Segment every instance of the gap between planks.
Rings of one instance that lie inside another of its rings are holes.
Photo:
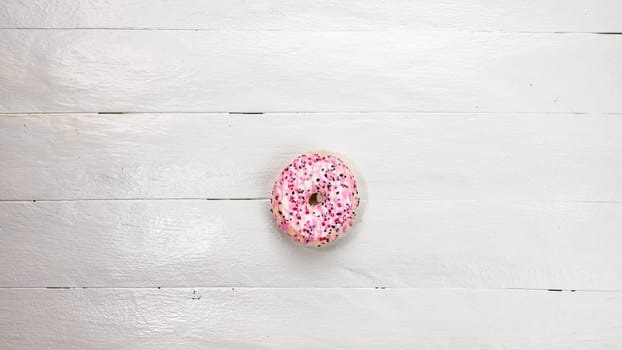
[[[58,199],[0,199],[0,203],[35,203],[39,202],[43,203],[50,202],[95,202],[118,201],[268,201],[270,197],[211,198],[174,197],[166,198],[146,198],[80,198]],[[531,200],[490,200],[468,199],[432,199],[410,198],[384,198],[379,201],[406,201],[429,202],[474,202],[483,203],[490,202],[494,203],[501,202],[524,203],[581,203],[604,204],[622,204],[622,200]],[[363,202],[368,201],[368,198],[360,198]]]
[[[158,286],[154,287],[148,286],[31,286],[29,287],[0,287],[0,290],[36,290],[40,289],[53,290],[74,290],[78,289],[117,290],[148,290],[152,289],[159,290],[179,290],[188,289],[217,290],[321,290],[390,290],[437,291],[462,291],[485,292],[500,292],[513,291],[536,292],[567,292],[574,293],[578,292],[593,293],[622,293],[622,290],[614,289],[576,289],[544,288],[453,288],[449,287],[445,288],[400,287],[377,286],[371,287],[278,287],[274,286],[252,287],[218,286]]]
[[[100,31],[170,31],[193,32],[294,32],[335,33],[379,32],[417,32],[424,33],[428,32],[433,33],[441,32],[446,33],[479,33],[502,34],[557,34],[562,35],[571,34],[618,35],[622,35],[622,32],[594,31],[517,31],[491,30],[448,30],[439,29],[435,30],[425,29],[326,29],[322,30],[310,29],[299,29],[295,30],[289,29],[228,29],[206,28],[179,28],[167,27],[161,28],[139,27],[41,27],[0,27],[0,31],[20,30],[43,31],[75,31],[79,30]]]
[[[370,111],[333,111],[327,110],[325,111],[56,111],[52,112],[42,111],[4,111],[0,112],[0,117],[18,117],[35,115],[48,115],[52,116],[57,115],[63,116],[70,115],[86,116],[91,115],[95,116],[110,115],[158,115],[171,114],[194,115],[299,115],[320,115],[324,114],[328,115],[351,116],[372,114],[391,115],[404,115],[405,118],[411,117],[435,115],[467,115],[475,117],[480,116],[499,115],[500,118],[507,117],[511,118],[515,115],[527,115],[590,116],[600,115],[601,116],[613,116],[622,115],[622,112],[523,112],[501,111],[444,111],[408,110],[386,111],[382,110]]]

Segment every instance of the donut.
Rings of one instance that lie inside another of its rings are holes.
[[[301,154],[280,172],[280,176],[274,183],[271,200],[271,211],[279,228],[297,242],[304,245],[320,247],[343,237],[354,224],[356,214],[360,201],[356,181],[349,167],[334,155]]]

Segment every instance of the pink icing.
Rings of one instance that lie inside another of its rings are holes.
[[[280,177],[274,184],[271,201],[271,210],[280,229],[289,235],[294,241],[307,245],[321,246],[335,240],[346,233],[353,225],[360,200],[355,179],[349,168],[337,157],[331,155],[309,154],[303,154],[297,158],[282,171]],[[314,193],[318,193],[324,198],[323,202],[314,205],[309,202],[311,197]]]

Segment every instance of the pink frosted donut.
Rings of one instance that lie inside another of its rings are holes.
[[[346,233],[353,225],[360,200],[355,179],[349,168],[337,157],[331,155],[309,154],[303,154],[297,158],[282,171],[280,177],[274,184],[271,201],[271,210],[280,229],[286,233],[295,241],[306,245],[321,246],[335,240]]]

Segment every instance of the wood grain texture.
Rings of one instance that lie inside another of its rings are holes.
[[[353,167],[361,185],[363,197],[372,199],[505,200],[622,201],[622,140],[619,136],[622,129],[622,118],[606,115],[438,114],[272,114],[259,116],[218,114],[161,114],[87,115],[56,115],[0,116],[0,200],[159,198],[264,198],[269,196],[275,176],[298,154],[315,150],[335,152],[340,155]]]
[[[452,201],[364,201],[359,221],[351,234],[326,249],[304,248],[295,245],[274,226],[267,201],[237,201],[165,200],[161,201],[103,201],[0,203],[0,287],[47,287],[51,286],[98,287],[173,287],[177,286],[234,287],[328,287],[515,288],[595,290],[622,290],[622,260],[618,257],[622,247],[622,204]]]
[[[317,1],[309,0],[291,1],[257,0],[253,1],[233,0],[186,0],[182,1],[150,0],[131,1],[115,0],[86,1],[82,0],[4,0],[0,6],[0,28],[142,28],[160,29],[164,28],[250,30],[373,30],[399,29],[433,30],[547,32],[584,31],[601,32],[621,31],[622,25],[618,17],[622,10],[622,4],[615,0],[569,0],[479,1],[469,2],[454,0],[449,1],[419,0],[415,1],[403,0],[384,1],[328,0]]]
[[[622,112],[622,93],[618,87],[622,82],[622,37],[614,35],[570,34],[511,34],[493,33],[370,31],[335,32],[143,31],[64,30],[1,30],[0,36],[0,112],[106,112],[115,111],[146,112],[239,111],[262,112],[341,111],[530,112]]]
[[[622,293],[570,293],[514,291],[416,290],[322,289],[230,289],[173,289],[31,290],[0,290],[0,334],[4,349],[62,348],[67,349],[153,349],[172,348],[195,349],[353,349],[407,349],[618,349],[622,344],[619,334],[622,329]]]
[[[622,349],[622,89],[622,35],[621,22],[622,2],[615,0],[436,1],[276,0],[136,0],[2,0],[0,12],[0,349],[23,349]],[[350,235],[326,249],[306,249],[293,244],[273,226],[267,200],[275,175],[297,154],[314,150],[334,152],[354,167],[365,198],[357,225]],[[227,112],[265,112],[260,115],[240,115]]]

